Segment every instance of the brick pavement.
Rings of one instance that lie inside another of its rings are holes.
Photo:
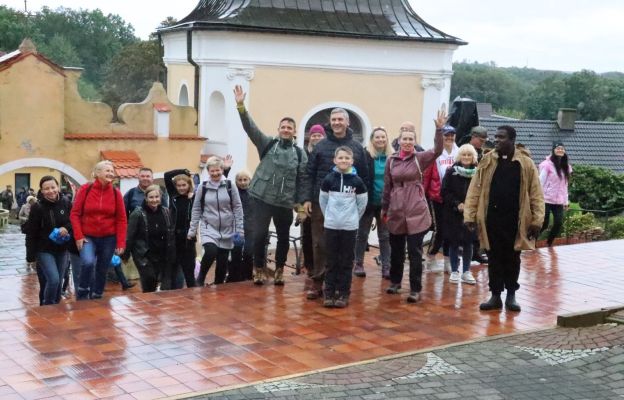
[[[220,399],[224,400],[261,399],[320,399],[341,398],[369,400],[386,399],[442,399],[519,400],[532,399],[549,400],[612,399],[624,397],[624,325],[607,324],[586,328],[558,328],[455,346],[302,376],[297,378],[268,382],[192,398],[196,400]]]
[[[150,294],[118,292],[109,286],[104,300],[81,302],[67,301],[55,306],[36,307],[36,280],[33,275],[22,273],[17,254],[23,242],[18,233],[11,237],[0,235],[9,248],[0,249],[3,260],[17,259],[0,265],[0,270],[13,271],[0,277],[0,370],[0,393],[2,398],[122,398],[133,399],[185,395],[296,374],[490,336],[552,326],[558,314],[616,305],[624,300],[624,274],[620,254],[623,241],[603,242],[538,250],[524,254],[518,297],[523,307],[522,313],[480,312],[477,304],[487,296],[487,271],[482,267],[476,269],[477,286],[448,284],[448,276],[427,273],[424,277],[423,301],[416,305],[406,304],[405,293],[397,296],[385,295],[386,281],[382,280],[371,255],[367,256],[368,278],[354,280],[351,305],[345,310],[326,309],[303,298],[304,276],[288,276],[286,287],[254,287],[250,282]],[[407,367],[398,364],[388,365],[384,374],[395,377],[405,368],[415,370],[440,360],[432,358],[410,360]]]

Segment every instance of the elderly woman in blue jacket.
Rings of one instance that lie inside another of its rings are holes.
[[[204,286],[206,276],[212,264],[216,258],[215,284],[222,284],[225,280],[229,253],[236,243],[240,243],[244,240],[243,219],[243,208],[237,187],[224,177],[223,172],[224,161],[218,157],[210,157],[207,162],[207,168],[210,179],[198,189],[194,198],[190,226],[187,236],[189,240],[197,236],[198,227],[200,227],[200,238],[204,251],[200,266],[200,270],[197,280],[198,287]]]

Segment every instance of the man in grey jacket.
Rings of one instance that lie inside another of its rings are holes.
[[[249,191],[251,198],[250,204],[254,211],[256,223],[256,231],[254,241],[254,284],[262,285],[266,277],[265,267],[266,261],[266,245],[269,233],[269,226],[272,218],[277,233],[276,264],[274,279],[274,285],[284,285],[283,272],[289,247],[289,233],[293,218],[293,207],[299,212],[300,218],[305,218],[302,207],[305,194],[303,189],[306,179],[307,156],[303,150],[297,146],[294,139],[296,124],[292,118],[285,117],[280,120],[278,128],[278,138],[273,138],[266,135],[259,130],[245,108],[244,102],[246,95],[241,86],[237,85],[234,90],[235,99],[243,127],[248,136],[257,149],[261,161],[251,181]]]

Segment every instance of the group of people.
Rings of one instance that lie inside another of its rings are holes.
[[[388,294],[401,293],[405,258],[409,257],[409,290],[406,302],[416,303],[421,300],[423,265],[436,272],[448,271],[450,283],[477,283],[470,270],[471,261],[487,262],[491,298],[480,306],[482,310],[502,309],[501,293],[506,290],[505,308],[514,312],[521,309],[514,296],[519,287],[520,250],[534,248],[534,240],[549,225],[544,212],[553,212],[555,222],[549,237],[549,245],[560,229],[563,208],[567,207],[567,181],[571,172],[563,145],[558,143],[538,171],[526,149],[515,145],[516,132],[512,126],[500,126],[494,137],[494,150],[487,152],[487,130],[475,126],[464,145],[456,146],[455,129],[448,125],[444,108],[435,117],[434,148],[425,151],[418,144],[414,123],[403,122],[394,148],[385,127],[372,129],[367,148],[354,139],[346,109],[334,108],[326,125],[312,125],[305,149],[296,145],[296,120],[286,116],[279,121],[276,138],[265,134],[255,124],[245,106],[246,93],[236,85],[234,95],[243,129],[258,151],[260,162],[253,176],[243,171],[237,174],[233,184],[227,177],[232,164],[231,157],[202,159],[207,179],[182,168],[164,173],[165,189],[153,183],[153,172],[147,168],[139,170],[139,185],[122,196],[114,184],[113,164],[102,160],[94,168],[94,181],[79,188],[73,204],[59,194],[58,182],[52,176],[41,179],[39,199],[32,205],[26,226],[28,260],[36,260],[42,276],[42,304],[54,304],[60,300],[62,281],[70,256],[77,299],[101,298],[113,255],[125,260],[132,256],[144,292],[203,286],[210,267],[216,260],[215,284],[252,279],[257,286],[267,282],[267,248],[272,220],[276,236],[274,285],[285,285],[284,272],[289,247],[291,226],[295,218],[302,226],[302,244],[307,275],[306,296],[310,301],[321,298],[323,306],[341,308],[349,304],[352,276],[365,277],[364,257],[373,220],[378,234],[382,277],[389,279]],[[434,233],[423,264],[423,238],[431,229]],[[116,273],[124,289],[130,286],[118,265]],[[197,271],[197,239],[204,251]],[[438,265],[435,256],[443,248],[444,264]]]

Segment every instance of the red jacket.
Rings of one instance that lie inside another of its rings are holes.
[[[425,191],[426,197],[430,200],[439,203],[444,203],[441,194],[441,188],[442,184],[440,178],[437,166],[434,164],[425,169],[423,180],[423,184]]]
[[[96,179],[93,183],[84,184],[78,191],[70,215],[75,240],[83,239],[87,236],[98,237],[102,237],[116,235],[117,248],[124,248],[126,243],[126,235],[127,221],[123,198],[119,190],[110,185],[103,186],[100,181]]]

